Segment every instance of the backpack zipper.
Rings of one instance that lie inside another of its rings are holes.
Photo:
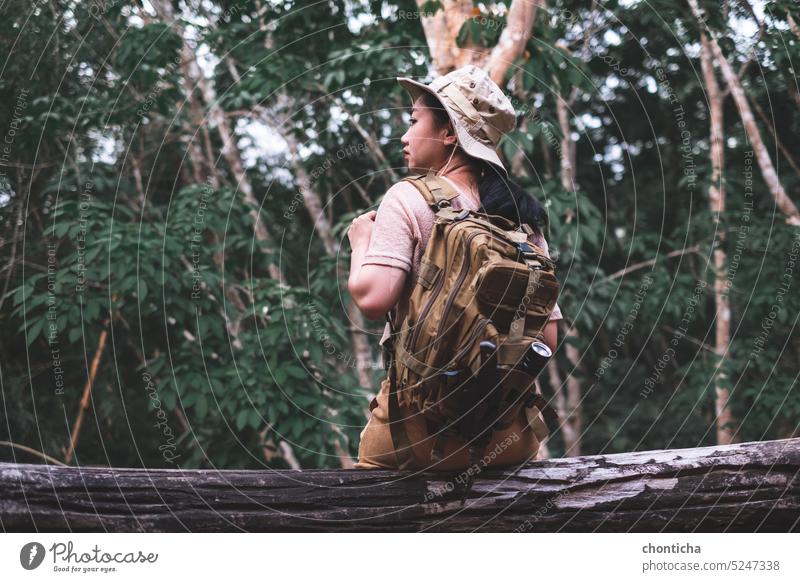
[[[446,316],[458,293],[457,292],[467,274],[471,262],[471,258],[469,254],[469,246],[474,238],[479,235],[488,233],[478,231],[468,236],[465,244],[466,252],[466,261],[463,263],[461,272],[456,283],[452,288],[453,289],[449,295],[444,307],[439,325],[437,327],[436,335],[431,347],[435,350],[438,350],[437,344],[441,339],[441,335],[444,325],[447,320]]]
[[[444,281],[446,277],[446,273],[440,272],[438,279],[434,288],[434,292],[432,292],[428,301],[419,316],[415,324],[416,327],[411,335],[410,339],[407,343],[406,348],[410,351],[410,347],[416,344],[421,328],[420,322],[424,320],[435,299],[436,295],[443,285]],[[445,246],[453,231],[449,231],[447,240],[445,238]]]
[[[464,356],[473,344],[478,334],[486,328],[492,319],[481,316],[481,320],[479,324],[476,325],[474,330],[470,334],[469,339],[466,344],[453,358],[450,362],[458,362],[458,360]]]

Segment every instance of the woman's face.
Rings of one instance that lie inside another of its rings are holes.
[[[437,126],[435,117],[431,109],[425,105],[421,96],[415,102],[412,108],[410,126],[406,133],[401,138],[404,154],[404,158],[411,172],[426,174],[430,168],[437,170],[445,164],[450,154],[452,146],[457,140],[449,125]]]

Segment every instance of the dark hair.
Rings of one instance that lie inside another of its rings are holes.
[[[537,198],[528,192],[510,178],[506,178],[503,172],[493,164],[475,158],[481,177],[478,183],[478,187],[481,204],[481,212],[494,215],[499,215],[512,221],[517,224],[527,223],[536,232],[541,234],[547,220],[546,212]],[[422,95],[423,104],[432,110],[436,124],[440,126],[450,123],[450,118],[438,98],[425,91]]]

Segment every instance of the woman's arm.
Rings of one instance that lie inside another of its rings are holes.
[[[404,270],[394,267],[370,264],[361,266],[357,271],[351,269],[351,275],[348,284],[348,288],[357,306],[368,319],[380,319],[396,305],[400,298],[405,284],[406,274]],[[354,277],[353,273],[358,273]]]
[[[393,266],[371,264],[363,265],[363,261],[370,241],[376,213],[373,211],[357,217],[348,232],[348,236],[352,247],[350,273],[348,281],[348,290],[359,309],[368,319],[380,319],[393,308],[400,298],[405,284],[407,273],[402,269]]]

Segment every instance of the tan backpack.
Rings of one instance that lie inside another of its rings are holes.
[[[426,176],[419,175],[403,178],[417,188],[437,215],[420,267],[418,279],[412,291],[406,316],[397,329],[391,315],[387,315],[392,334],[384,344],[384,362],[390,378],[389,423],[401,470],[415,468],[411,446],[402,421],[399,404],[422,413],[431,435],[436,434],[430,462],[440,461],[445,437],[460,434],[469,444],[471,466],[481,456],[494,431],[509,427],[525,405],[528,418],[540,441],[549,431],[539,417],[540,411],[551,425],[558,426],[558,416],[535,390],[535,378],[552,354],[543,341],[543,330],[556,303],[559,287],[553,263],[540,247],[527,242],[531,229],[526,223],[520,227],[503,217],[452,208],[450,201],[458,195],[448,183],[431,172]]]

